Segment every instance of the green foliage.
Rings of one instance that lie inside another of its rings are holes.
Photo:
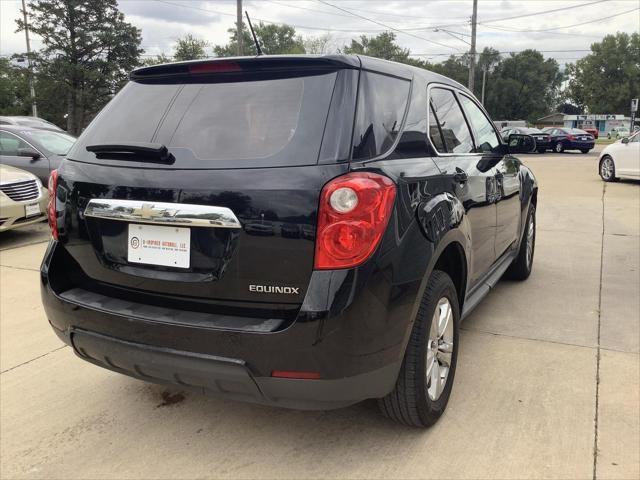
[[[347,54],[358,54],[370,56],[403,63],[408,63],[410,51],[399,46],[395,41],[396,35],[392,32],[387,31],[379,34],[375,37],[361,36],[359,41],[353,39],[350,45],[343,48],[342,53]]]
[[[12,64],[10,59],[6,58],[0,58],[0,115],[30,115],[30,97],[28,83],[28,69],[19,67]]]
[[[315,37],[311,36],[306,38],[303,43],[306,54],[315,54],[319,55],[324,54],[330,54],[335,52],[334,40],[330,33],[328,33]]]
[[[553,110],[558,101],[558,92],[562,79],[557,62],[553,59],[545,60],[542,54],[534,50],[526,50],[516,54],[512,54],[498,63],[487,81],[487,89],[485,106],[494,119],[524,119],[533,122]]]
[[[187,35],[177,40],[177,42],[174,48],[174,57],[175,61],[195,60],[207,57],[206,49],[209,47],[209,43],[205,40],[199,39],[188,33]]]
[[[163,53],[158,55],[148,57],[143,60],[141,66],[150,66],[174,62],[173,58],[166,55]]]
[[[304,42],[301,36],[297,34],[295,28],[288,25],[266,24],[266,25],[261,22],[253,27],[264,53],[273,55],[280,54],[302,54],[306,53]],[[237,56],[237,28],[228,29],[230,36],[230,42],[226,45],[215,45],[214,50],[216,56],[221,57]],[[247,26],[243,23],[242,35],[243,43],[244,55],[256,55],[257,52],[252,35]]]
[[[28,2],[29,30],[42,38],[43,47],[37,54],[36,66],[38,73],[38,99],[54,101],[55,106],[42,102],[42,117],[49,118],[63,110],[67,112],[67,130],[76,135],[127,80],[128,72],[139,65],[139,57],[142,52],[140,30],[125,21],[124,16],[118,9],[116,0],[40,0]],[[25,26],[23,20],[18,19],[18,30],[23,30]],[[47,91],[55,92],[51,100],[45,95]],[[51,115],[47,115],[47,107],[52,108]]]
[[[627,113],[630,108],[630,99],[640,97],[640,34],[636,32],[630,35],[626,33],[619,33],[605,36],[602,41],[591,45],[592,53],[573,64],[568,66],[566,74],[570,77],[568,90],[569,98],[578,105],[587,108],[590,113]]]

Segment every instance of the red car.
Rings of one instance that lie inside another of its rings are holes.
[[[582,130],[583,130],[590,134],[595,138],[593,139],[597,139],[599,135],[599,132],[597,128],[582,128]]]

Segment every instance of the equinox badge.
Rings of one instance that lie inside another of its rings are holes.
[[[249,291],[253,292],[262,293],[292,294],[299,294],[299,287],[277,286],[255,285],[251,284],[249,287]]]

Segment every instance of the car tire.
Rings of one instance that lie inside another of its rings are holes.
[[[599,168],[599,172],[602,179],[607,182],[614,182],[618,180],[615,175],[615,163],[612,157],[606,154],[600,161]]]
[[[607,139],[611,139],[611,135],[609,132],[607,135]]]
[[[451,278],[443,271],[435,270],[430,276],[415,320],[395,387],[387,396],[378,400],[379,407],[385,416],[399,423],[422,428],[433,425],[445,411],[451,392],[455,374],[458,350],[460,312],[457,293]],[[440,318],[444,315],[442,322],[446,325],[434,322],[435,317]]]
[[[505,273],[505,277],[512,280],[522,281],[527,279],[532,271],[533,261],[535,250],[536,226],[535,206],[532,204],[529,208],[525,225],[522,239],[518,253],[513,262]]]
[[[581,149],[580,151],[584,154],[585,154],[589,153],[590,149]]]
[[[542,154],[546,153],[546,148],[538,148],[537,151],[538,153]]]
[[[561,142],[557,142],[554,147],[554,151],[557,153],[563,153],[564,151],[564,144]]]

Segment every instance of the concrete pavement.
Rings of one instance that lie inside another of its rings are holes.
[[[134,380],[82,362],[51,333],[39,303],[37,266],[46,246],[42,231],[16,232],[0,239],[0,478],[574,478],[640,478],[640,299],[640,183],[604,184],[597,175],[595,154],[526,155],[525,159],[539,179],[538,238],[534,270],[527,283],[501,282],[464,324],[456,382],[447,412],[438,424],[425,432],[393,424],[378,414],[374,401],[329,412],[300,412],[222,401]]]

